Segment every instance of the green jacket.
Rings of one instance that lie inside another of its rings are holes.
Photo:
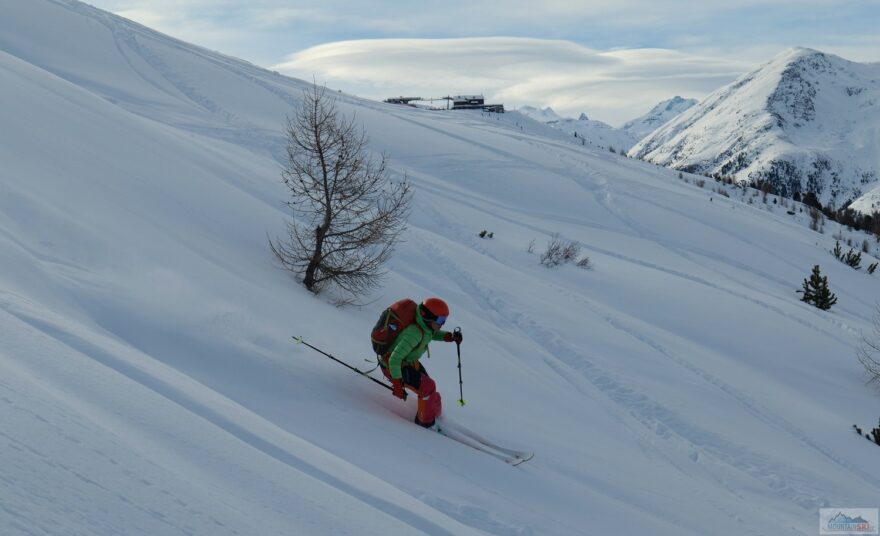
[[[448,332],[442,330],[432,331],[417,312],[415,322],[404,329],[393,342],[388,354],[380,357],[380,363],[388,367],[392,378],[397,379],[401,378],[401,366],[418,366],[418,362],[432,340],[442,340]]]

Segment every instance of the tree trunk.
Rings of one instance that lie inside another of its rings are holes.
[[[304,286],[310,291],[314,292],[314,286],[316,282],[315,278],[315,274],[320,263],[324,238],[327,231],[328,226],[317,226],[315,229],[315,246],[313,254],[305,271],[303,282]]]

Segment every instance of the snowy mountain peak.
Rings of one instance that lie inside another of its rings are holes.
[[[800,46],[795,46],[781,52],[769,61],[768,64],[779,63],[784,63],[786,64],[799,59],[802,58],[814,56],[819,56],[826,57],[825,53],[812,48]]]
[[[812,191],[825,203],[833,202],[837,206],[862,195],[878,181],[880,135],[876,126],[880,118],[880,64],[861,64],[808,48],[797,47],[784,51],[761,67],[713,93],[703,101],[642,140],[629,152],[632,156],[677,169],[700,173],[733,176],[740,181],[766,181],[777,192],[786,196]]]
[[[524,115],[540,122],[544,122],[557,121],[563,119],[551,107],[539,108],[531,106],[522,106],[516,110]]]
[[[689,108],[698,102],[696,99],[685,99],[680,96],[674,96],[673,98],[663,101],[658,104],[650,111],[648,115],[659,115],[666,112],[680,113]]]
[[[816,110],[815,99],[818,93],[818,87],[821,83],[819,75],[835,76],[835,61],[825,54],[811,49],[797,48],[782,53],[768,65],[767,70],[782,69],[776,87],[767,100],[767,109],[776,117],[780,127],[786,127],[786,122],[795,128],[800,128],[816,118]],[[846,61],[834,56],[838,66]]]
[[[696,104],[696,99],[685,99],[678,96],[657,104],[648,114],[629,122],[621,128],[615,128],[601,121],[593,120],[583,111],[577,119],[561,117],[549,107],[541,109],[530,106],[522,106],[517,111],[530,118],[565,131],[579,138],[584,144],[588,144],[598,148],[613,148],[617,150],[627,151],[640,139],[657,128]]]
[[[653,107],[647,114],[626,123],[622,128],[630,133],[637,138],[640,139],[646,136],[661,126],[697,104],[697,99],[685,99],[679,96],[676,96],[671,99],[663,101]]]
[[[524,106],[517,109],[520,114],[564,132],[577,139],[581,145],[601,149],[612,149],[626,151],[635,144],[638,139],[629,132],[615,128],[603,122],[589,119],[586,113],[581,113],[578,119],[560,116],[549,107],[541,109],[530,106]]]

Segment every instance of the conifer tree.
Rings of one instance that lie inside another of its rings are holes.
[[[827,276],[821,276],[819,265],[815,265],[812,271],[810,278],[803,281],[803,294],[802,301],[813,304],[818,308],[824,310],[830,309],[837,301],[836,295],[831,292],[828,286]]]
[[[843,260],[846,264],[853,268],[857,270],[860,269],[861,256],[861,252],[855,252],[854,250],[850,249]]]

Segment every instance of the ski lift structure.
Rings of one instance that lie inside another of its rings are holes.
[[[410,97],[394,97],[383,100],[384,102],[392,104],[398,104],[418,107],[414,102],[419,102],[430,103],[427,109],[440,110],[453,110],[476,109],[488,112],[499,113],[504,113],[504,104],[486,104],[483,95],[459,95],[434,98]],[[444,106],[440,107],[433,104],[441,101],[445,101]]]

